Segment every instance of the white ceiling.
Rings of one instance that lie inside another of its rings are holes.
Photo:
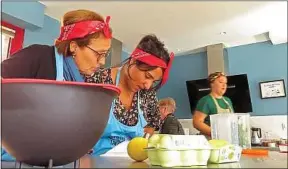
[[[268,40],[266,33],[276,28],[286,33],[287,38],[287,1],[269,1],[252,1],[217,2],[207,1],[200,2],[194,1],[110,1],[106,0],[97,2],[87,1],[41,1],[46,7],[46,14],[56,19],[60,20],[64,13],[70,10],[81,9],[86,9],[93,10],[105,16],[111,15],[111,24],[113,31],[113,36],[123,42],[124,48],[127,52],[131,52],[144,34],[155,33],[167,46],[169,50],[179,54],[191,51],[209,45],[219,43],[223,43],[227,46],[234,46]],[[224,35],[220,32],[227,32]]]

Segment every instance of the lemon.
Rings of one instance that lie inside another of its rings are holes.
[[[146,147],[147,149],[148,144],[148,140],[142,137],[135,137],[128,143],[127,150],[129,157],[134,160],[138,162],[140,162],[146,160],[148,158],[147,153],[145,150]]]

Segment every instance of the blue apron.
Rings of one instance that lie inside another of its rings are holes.
[[[140,107],[139,100],[139,91],[138,94],[137,104],[138,108],[138,121],[136,125],[134,126],[129,126],[125,125],[118,121],[114,115],[114,110],[115,100],[113,100],[110,110],[108,123],[107,124],[105,129],[100,139],[93,148],[93,151],[91,155],[96,156],[98,156],[105,153],[113,148],[117,145],[124,141],[129,140],[133,139],[132,138],[140,136],[140,137],[144,136],[144,128],[147,124],[147,123],[144,117],[143,112]],[[120,73],[121,67],[118,71],[116,78],[116,85],[117,87],[119,83]]]
[[[56,81],[62,81],[66,80],[69,81],[73,81],[84,82],[84,79],[77,68],[77,67],[72,57],[65,57],[65,58],[57,52],[57,50],[55,47],[55,51],[56,69]],[[4,161],[9,161],[7,162],[15,161],[15,158],[13,157],[4,150],[1,145],[1,160]]]

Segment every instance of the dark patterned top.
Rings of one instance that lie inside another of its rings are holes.
[[[156,96],[156,92],[153,90],[141,90],[139,91],[140,97],[139,96],[140,102],[140,107],[142,110],[144,114],[144,118],[146,119],[147,123],[147,127],[152,127],[157,131],[159,130],[160,122],[160,115],[158,107],[158,100]],[[138,120],[138,106],[137,108],[138,93],[136,93],[133,98],[131,108],[127,111],[123,104],[121,102],[119,98],[116,98],[115,101],[114,114],[117,119],[123,124],[127,125],[128,126],[133,126],[137,124]],[[96,83],[113,84],[113,81],[111,77],[111,69],[104,69],[106,70],[101,69],[93,74],[93,75],[89,77],[85,77],[85,82]]]

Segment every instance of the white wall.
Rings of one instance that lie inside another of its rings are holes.
[[[269,132],[271,140],[272,139],[283,138],[287,138],[287,115],[280,115],[278,116],[252,116],[250,119],[250,123],[251,127],[256,127],[261,128],[262,132],[262,139],[263,137],[265,132]],[[192,119],[181,119],[178,121],[180,121],[184,129],[185,128],[189,128],[189,133],[190,135],[195,134],[200,132],[192,126]]]

